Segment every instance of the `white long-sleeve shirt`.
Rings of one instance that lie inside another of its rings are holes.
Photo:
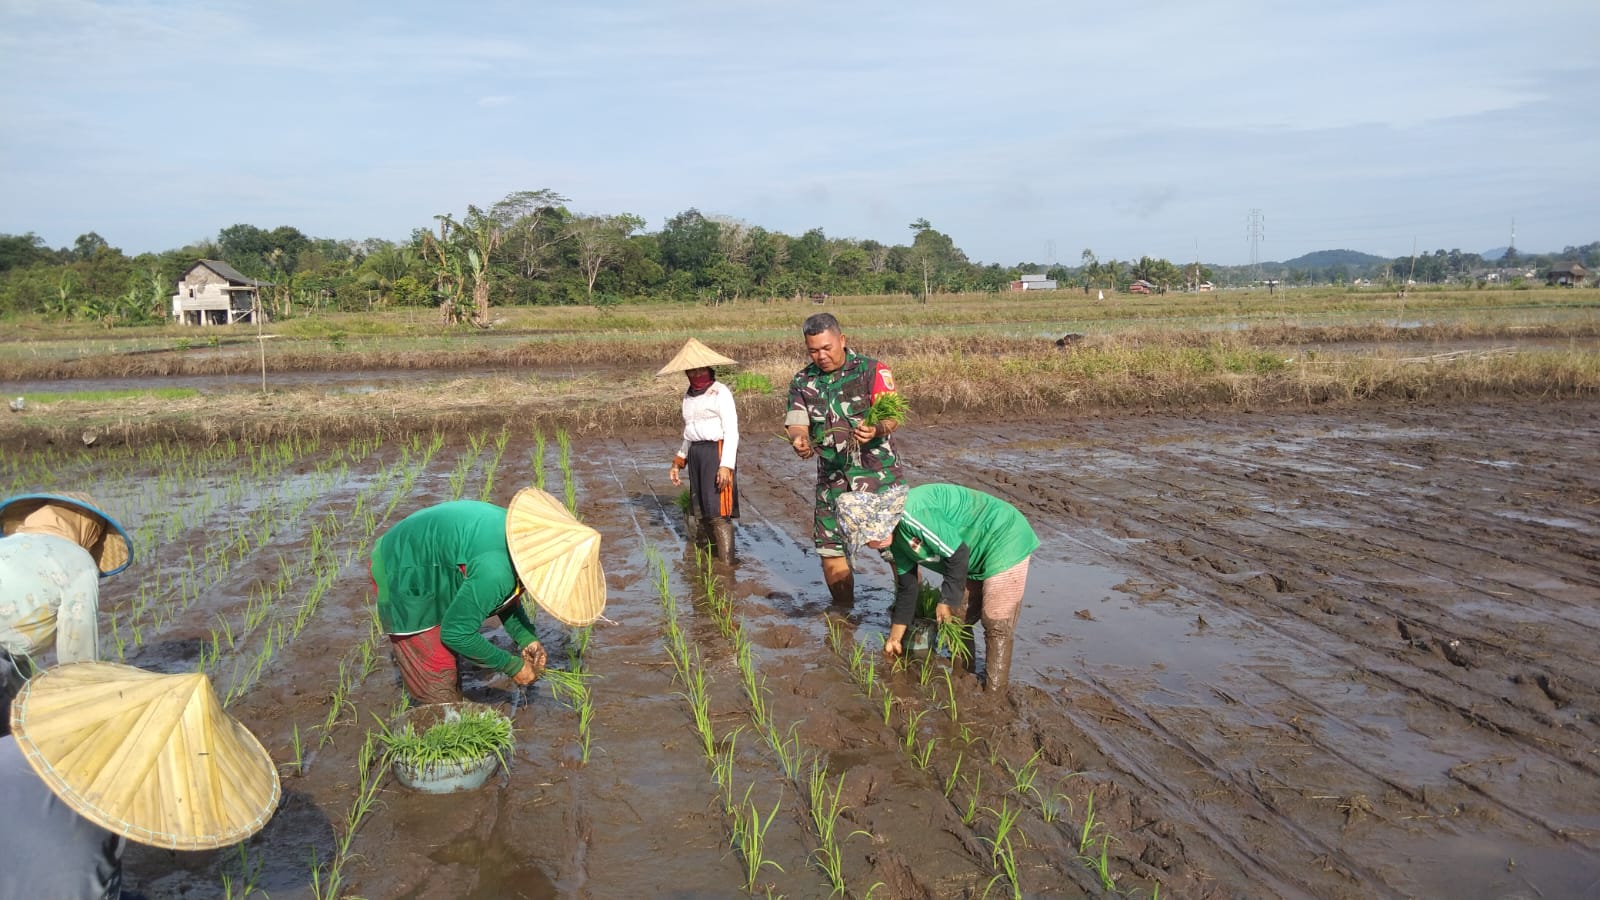
[[[21,533],[0,538],[0,644],[14,654],[38,655],[54,643],[59,663],[98,660],[98,609],[100,570],[93,556],[79,544],[56,535]]]
[[[683,396],[682,411],[685,424],[682,443],[677,456],[687,458],[690,443],[697,441],[722,441],[719,466],[735,469],[739,438],[738,417],[731,389],[719,381],[714,383],[698,396]]]

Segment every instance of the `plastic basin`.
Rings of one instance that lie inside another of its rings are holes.
[[[441,794],[472,790],[481,787],[498,766],[499,757],[492,755],[467,759],[416,763],[401,759],[394,760],[394,771],[399,781],[407,787],[421,792]],[[446,704],[429,704],[408,710],[396,723],[395,730],[400,730],[409,725],[420,734],[441,721],[459,719],[463,713],[487,711],[499,715],[503,714],[487,705],[469,702]]]

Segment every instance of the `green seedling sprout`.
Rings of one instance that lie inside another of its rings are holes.
[[[947,693],[947,703],[946,708],[952,723],[959,723],[959,712],[953,678],[949,669],[945,669],[942,673]]]
[[[906,731],[902,741],[907,752],[912,750],[917,739],[917,730],[921,721],[928,712],[924,709],[908,714]]]
[[[978,772],[974,780],[963,779],[969,786],[969,793],[967,801],[961,811],[961,820],[964,825],[970,826],[975,820],[980,809],[979,804],[979,794],[981,790],[982,773]]]
[[[950,773],[947,777],[944,782],[943,794],[948,800],[951,796],[964,758],[964,753],[958,752],[958,757]]]
[[[743,817],[743,827],[736,827],[735,841],[745,861],[746,877],[745,889],[753,891],[761,870],[769,865],[783,872],[782,867],[775,861],[766,859],[764,855],[764,843],[765,835],[782,803],[781,796],[764,820],[750,797],[754,784],[747,789],[741,809],[745,810]]]
[[[1038,774],[1038,763],[1044,748],[1039,748],[1021,767],[1013,768],[1008,767],[1013,777],[1013,792],[1020,797],[1029,793],[1037,793],[1034,783]]]

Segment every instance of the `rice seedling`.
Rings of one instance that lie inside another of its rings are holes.
[[[1073,813],[1073,804],[1071,798],[1066,795],[1058,793],[1052,793],[1040,796],[1040,813],[1043,820],[1048,823],[1057,823]]]
[[[311,882],[312,895],[315,900],[336,900],[342,896],[343,881],[340,871],[340,862],[336,854],[325,869],[319,862],[315,847],[311,854]]]
[[[944,795],[948,800],[951,796],[964,758],[964,754],[958,752],[958,757],[951,771],[944,781],[943,790]]]
[[[841,797],[844,775],[840,774],[830,787],[826,769],[814,758],[808,780],[810,802],[809,809],[814,827],[819,838],[819,846],[811,853],[827,878],[832,889],[830,896],[847,893],[842,871],[843,860],[836,836],[838,819],[845,808],[841,802]],[[869,834],[861,829],[848,834],[845,839],[860,834]]]
[[[840,620],[830,615],[824,614],[824,621],[826,630],[828,647],[837,655],[842,655],[841,645],[842,637],[842,624]]]
[[[242,843],[237,846],[237,865],[240,882],[236,893],[233,874],[225,870],[221,875],[223,891],[225,900],[247,900],[253,894],[259,891],[257,884],[264,870],[265,858],[259,856],[252,858],[246,845]]]
[[[1001,809],[996,810],[991,807],[985,807],[986,811],[996,816],[995,834],[993,838],[980,838],[991,845],[992,854],[998,854],[1002,845],[1009,847],[1010,843],[1010,835],[1023,809],[1021,805],[1014,809],[1010,807],[1009,800],[1003,800]],[[998,863],[998,856],[992,856],[992,861]]]
[[[969,826],[975,821],[980,810],[979,799],[981,788],[982,772],[978,772],[975,779],[971,780],[963,779],[964,783],[969,785],[969,794],[965,804],[960,810],[960,815],[962,823]]]
[[[758,678],[752,675],[743,678],[743,685],[747,700],[750,706],[750,715],[752,720],[760,730],[767,730],[771,729],[771,715],[768,703],[768,693],[766,689],[766,679],[764,675]]]
[[[800,723],[796,722],[789,727],[787,739],[783,738],[774,726],[769,726],[766,734],[768,743],[777,757],[780,768],[786,778],[798,783],[801,766],[804,761],[803,740],[796,732]]]
[[[713,748],[710,755],[713,766],[713,780],[724,791],[724,805],[727,812],[733,812],[732,790],[736,741],[744,726],[737,726],[725,736],[721,750],[716,750],[714,738],[711,742]]]
[[[1110,835],[1102,835],[1100,842],[1100,851],[1091,861],[1091,867],[1098,877],[1104,889],[1108,891],[1115,891],[1116,885],[1115,877],[1110,871],[1108,847],[1111,840]]]
[[[903,737],[903,745],[908,752],[913,749],[917,738],[917,730],[921,721],[927,714],[928,710],[924,709],[908,714],[906,731]]]
[[[297,722],[293,727],[291,739],[291,747],[293,771],[297,774],[304,774],[304,750]]]
[[[1008,841],[1004,846],[996,849],[993,861],[994,868],[999,870],[986,886],[984,896],[986,897],[997,881],[1003,877],[1011,887],[1011,892],[1014,900],[1021,900],[1022,896],[1014,849]]]
[[[689,702],[697,731],[701,738],[703,751],[708,761],[714,763],[717,755],[714,735],[710,721],[709,700],[706,688],[704,670],[699,664],[699,656],[697,648],[695,654],[696,663],[690,670],[686,678],[686,692],[679,694]]]
[[[1078,851],[1081,854],[1085,853],[1094,831],[1099,825],[1094,812],[1094,794],[1091,790],[1087,797],[1085,815],[1081,830]]]
[[[959,712],[953,678],[950,669],[945,669],[942,674],[945,683],[947,700],[946,709],[952,723],[959,723]]]
[[[1013,768],[1008,763],[1007,767],[1013,778],[1013,784],[1012,791],[1019,797],[1029,793],[1037,793],[1034,786],[1038,773],[1038,763],[1044,748],[1039,748],[1022,766]]]
[[[592,736],[591,726],[594,713],[594,707],[591,700],[591,693],[586,687],[581,693],[578,708],[578,717],[580,756],[580,762],[586,764],[589,760]]]
[[[753,783],[747,789],[742,803],[736,808],[733,841],[745,862],[745,889],[753,892],[760,872],[769,865],[783,872],[782,866],[775,861],[765,858],[765,835],[782,803],[781,796],[764,820],[750,795],[754,787]]]
[[[928,768],[932,753],[937,742],[937,738],[931,736],[913,752],[912,757],[918,768],[924,770]]]
[[[896,698],[892,692],[886,690],[883,695],[882,700],[882,714],[884,725],[890,725],[892,713]]]

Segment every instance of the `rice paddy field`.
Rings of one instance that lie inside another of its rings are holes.
[[[259,341],[250,327],[107,336],[25,322],[0,348],[0,391],[22,409],[0,413],[0,487],[90,490],[131,531],[135,564],[102,585],[101,656],[158,671],[201,671],[280,764],[286,799],[265,831],[235,849],[186,854],[129,845],[126,886],[150,897],[1090,896],[1097,897],[1580,897],[1600,893],[1600,453],[1600,308],[1590,291],[1470,292],[1454,295],[1310,295],[1143,299],[1103,309],[1080,297],[935,300],[929,307],[874,299],[702,308],[518,311],[488,334],[443,333],[419,321],[285,323]],[[838,314],[853,347],[891,363],[912,411],[896,440],[911,483],[957,482],[1003,497],[1023,511],[1042,540],[1029,572],[1009,697],[995,702],[938,656],[894,668],[879,653],[893,587],[886,564],[861,560],[854,606],[832,606],[809,538],[814,468],[778,440],[787,378],[804,363],[798,320],[822,310]],[[465,694],[511,716],[514,743],[503,768],[476,792],[439,796],[404,789],[385,763],[382,734],[403,713],[402,694],[374,617],[366,563],[374,539],[409,511],[463,496],[503,503],[529,484],[549,491],[604,536],[607,620],[581,631],[538,619],[557,676],[520,690],[502,675],[467,669]],[[691,333],[732,358],[742,426],[736,559],[714,562],[692,540],[666,469],[678,439],[678,382],[652,374]]]

